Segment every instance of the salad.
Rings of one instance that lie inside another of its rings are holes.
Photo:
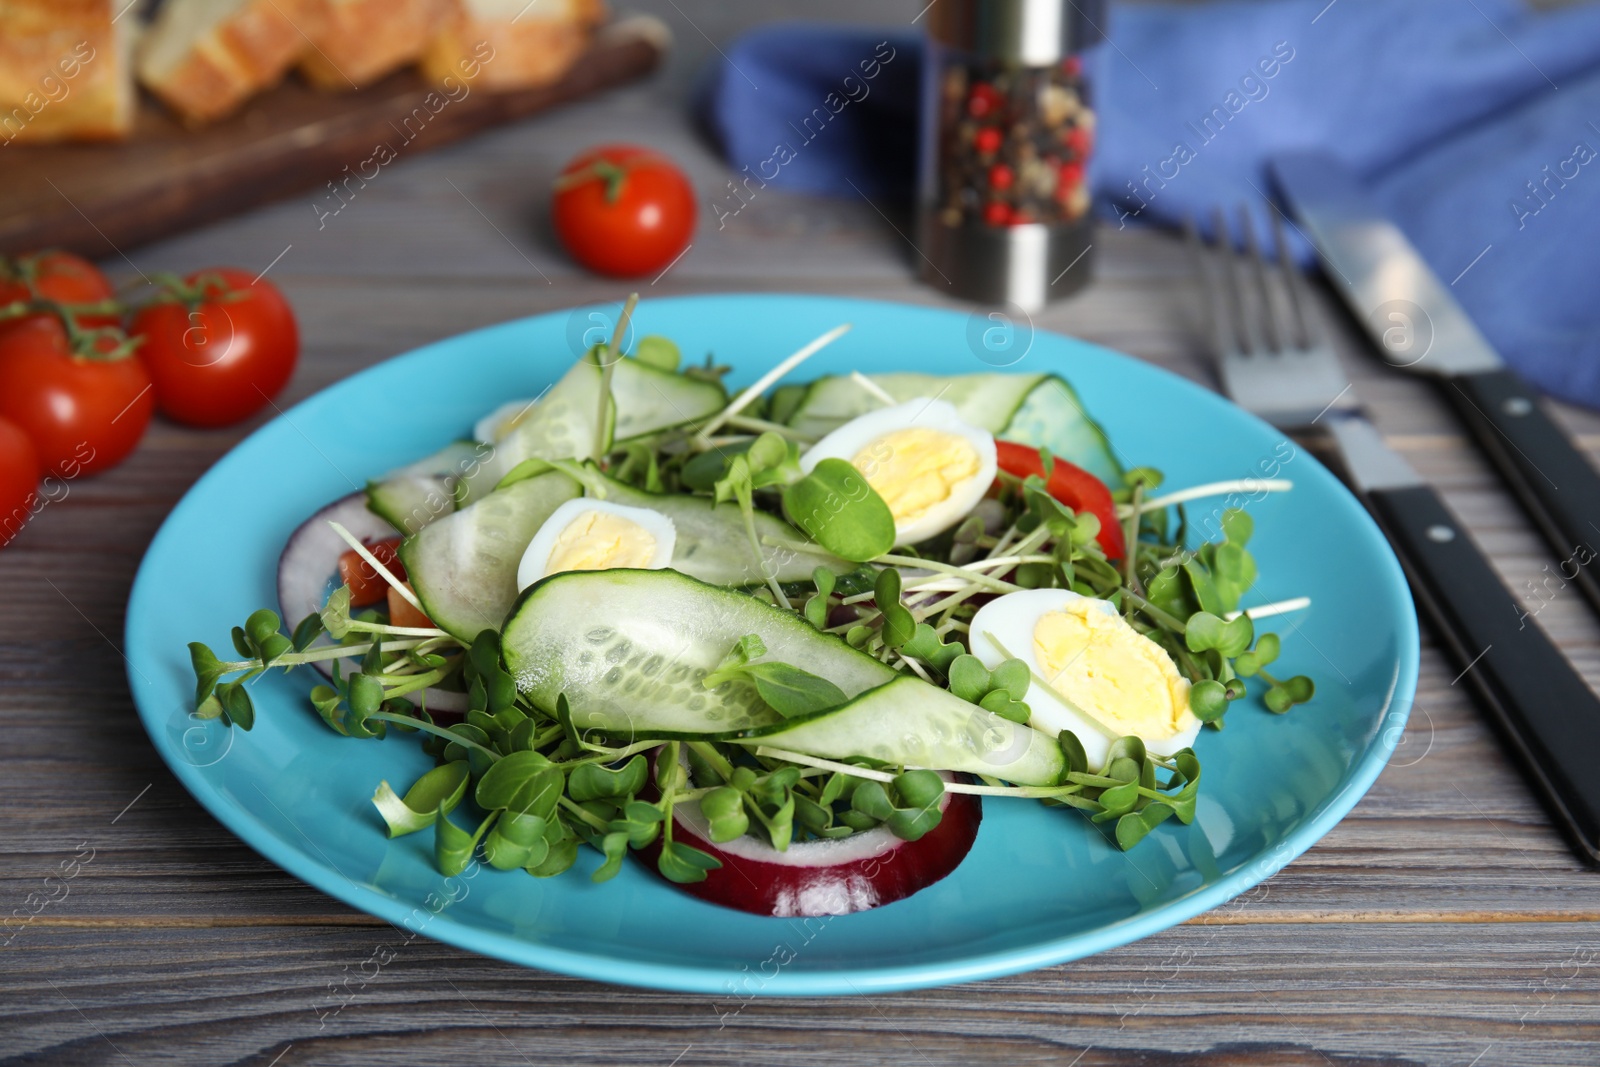
[[[1270,674],[1279,640],[1252,620],[1307,606],[1304,599],[1241,609],[1257,578],[1241,494],[1288,490],[1289,482],[1258,478],[1166,491],[1156,469],[1125,467],[1066,381],[1054,374],[847,374],[794,383],[785,379],[849,327],[829,331],[731,396],[713,359],[685,366],[673,341],[652,335],[621,351],[631,297],[611,343],[594,346],[539,398],[513,400],[480,419],[472,435],[315,513],[293,534],[279,562],[279,611],[260,609],[232,632],[236,661],[191,643],[198,714],[248,731],[256,718],[247,683],[268,670],[312,665],[326,676],[309,691],[311,708],[339,736],[419,743],[438,765],[402,789],[380,781],[372,800],[391,838],[431,830],[439,870],[455,875],[475,861],[550,878],[580,865],[602,883],[635,852],[666,879],[707,900],[761,914],[795,916],[853,912],[904,898],[955,870],[977,837],[984,798],[1074,808],[1119,848],[1130,849],[1166,819],[1193,820],[1202,771],[1192,746],[1201,729],[1221,729],[1229,706],[1253,694],[1275,714],[1313,697],[1311,679]],[[1185,506],[1202,499],[1224,502],[1195,517]]]

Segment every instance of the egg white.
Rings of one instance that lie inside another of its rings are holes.
[[[959,523],[979,504],[996,477],[996,448],[993,435],[962,420],[953,404],[939,399],[916,399],[857,416],[823,437],[801,456],[800,468],[808,474],[822,459],[835,458],[850,462],[878,440],[899,430],[930,429],[958,435],[967,441],[978,455],[979,468],[972,476],[954,484],[948,497],[912,520],[896,523],[897,544],[915,544],[929,539]]]
[[[535,399],[520,399],[506,402],[479,420],[474,427],[474,437],[477,441],[488,444],[497,443],[510,433],[512,420],[517,420],[528,412],[535,403]]]
[[[1053,736],[1063,729],[1071,730],[1081,742],[1092,769],[1100,769],[1116,736],[1105,724],[1069,703],[1053,688],[1040,681],[1049,675],[1038,661],[1034,643],[1034,632],[1041,615],[1062,610],[1075,601],[1085,600],[1105,614],[1117,615],[1117,608],[1109,602],[1086,597],[1067,589],[1052,588],[1028,590],[1007,594],[985,604],[973,617],[970,627],[971,652],[991,670],[1010,657],[1024,661],[1035,676],[1025,697],[1031,712],[1030,725]],[[1168,738],[1141,737],[1149,751],[1167,756],[1192,745],[1202,724],[1196,720],[1192,726]]]
[[[653,509],[628,506],[592,498],[582,498],[568,501],[559,506],[541,526],[529,544],[518,565],[517,582],[519,592],[548,574],[550,557],[561,535],[572,522],[587,512],[602,512],[628,520],[641,526],[654,541],[653,557],[649,569],[666,569],[671,565],[676,539],[675,525],[669,517]]]

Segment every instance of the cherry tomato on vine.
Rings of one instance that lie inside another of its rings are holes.
[[[573,158],[556,181],[552,205],[554,225],[560,239],[574,259],[590,270],[613,277],[631,277],[659,272],[673,262],[687,246],[694,230],[696,211],[693,188],[684,174],[665,156],[646,148],[629,145],[602,145]]]
[[[30,517],[41,474],[36,450],[23,430],[11,421],[0,418],[0,548],[9,543],[26,523]]]
[[[0,416],[21,427],[35,446],[42,471],[69,479],[111,468],[128,455],[139,441],[155,410],[150,380],[142,364],[129,353],[130,344],[114,330],[89,336],[69,327],[58,314],[41,314],[27,317],[0,334]]]
[[[45,251],[10,259],[0,259],[0,308],[19,300],[42,299],[65,304],[93,304],[112,300],[116,294],[109,280],[89,261],[67,252]],[[118,325],[119,316],[113,312],[77,316],[77,322],[86,327]],[[0,321],[0,329],[8,324]]]
[[[290,305],[277,287],[242,270],[215,267],[169,282],[163,295],[137,312],[130,326],[130,335],[142,339],[137,354],[150,373],[159,410],[173,420],[197,427],[219,427],[234,424],[256,413],[285,387],[295,368],[299,350],[298,330]]]

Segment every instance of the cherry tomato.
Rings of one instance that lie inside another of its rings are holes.
[[[371,606],[384,601],[391,587],[370,563],[353,549],[339,556],[338,568],[341,579],[351,590],[351,606],[359,608]],[[396,552],[402,538],[392,538],[366,544],[373,556],[397,578],[404,582],[408,575]]]
[[[298,330],[290,305],[276,286],[266,281],[253,281],[251,273],[231,268],[215,268],[194,273],[155,302],[142,307],[133,320],[129,332],[143,341],[136,353],[149,371],[160,412],[176,421],[201,428],[232,425],[256,413],[284,388],[295,368],[299,350]]]
[[[686,176],[668,159],[652,150],[632,145],[604,145],[574,157],[556,181],[552,205],[554,226],[564,246],[583,267],[613,277],[632,277],[659,272],[673,262],[689,244],[696,218],[694,191]]]
[[[116,337],[100,337],[89,352],[76,351],[61,318],[52,314],[31,316],[0,333],[0,416],[19,425],[34,443],[42,470],[69,479],[115,466],[135,448],[152,416],[154,404],[149,376],[138,359],[115,351],[119,346]]]
[[[1076,512],[1089,512],[1100,520],[1100,530],[1097,538],[1108,560],[1118,560],[1124,556],[1126,549],[1122,526],[1115,513],[1115,507],[1109,488],[1091,473],[1059,458],[1055,458],[1053,471],[1046,485],[1050,495]],[[1021,479],[1031,475],[1043,475],[1043,464],[1039,451],[1029,446],[996,439],[998,468]]]
[[[977,131],[974,137],[974,145],[978,152],[986,154],[991,154],[999,150],[1003,142],[1003,135],[999,129],[992,127],[985,127]]]
[[[1063,140],[1067,147],[1072,151],[1079,161],[1086,159],[1092,150],[1093,144],[1093,135],[1091,131],[1081,126],[1073,126],[1064,136]]]
[[[90,262],[74,254],[58,251],[47,251],[27,255],[11,260],[0,259],[0,308],[15,301],[38,298],[66,304],[92,304],[114,299],[115,291],[108,279]],[[114,313],[78,316],[77,322],[86,327],[118,325],[119,317]],[[0,329],[8,324],[0,321]]]
[[[990,187],[998,191],[1004,191],[1010,189],[1014,183],[1015,173],[1009,165],[1001,163],[997,163],[990,168],[988,175],[988,180]]]
[[[30,518],[41,474],[35,448],[25,432],[12,421],[0,418],[0,548],[9,543]]]
[[[1013,220],[1013,211],[1009,205],[1001,201],[990,201],[984,205],[983,213],[984,221],[990,226],[1003,226],[1010,225]]]
[[[384,583],[386,587],[386,593],[391,625],[401,627],[432,628],[436,626],[429,617],[401,595],[395,588]],[[405,586],[408,590],[412,589],[408,581]]]

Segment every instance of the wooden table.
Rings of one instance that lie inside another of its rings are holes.
[[[1600,1063],[1600,878],[1571,858],[1437,650],[1426,644],[1417,707],[1396,758],[1366,798],[1324,841],[1248,897],[1161,935],[1076,963],[982,984],[865,999],[754,1001],[724,1021],[718,998],[637,991],[526,970],[418,938],[361,988],[360,967],[394,931],[301,885],[242,846],[192,800],[160,762],[136,719],[118,648],[129,585],[148,540],[187,486],[252,427],[202,433],[156,422],[139,452],[118,471],[70,486],[0,558],[0,802],[0,915],[21,907],[62,861],[94,852],[63,898],[17,929],[0,958],[0,1053],[28,1063],[309,1063],[932,1064],[1582,1064]],[[308,197],[105,261],[120,277],[227,262],[262,270],[289,292],[302,322],[305,356],[286,400],[297,400],[363,367],[436,338],[508,318],[621,295],[619,286],[576,272],[553,247],[541,215],[549,177],[576,148],[605,139],[641,139],[682,159],[705,195],[721,188],[727,172],[693,136],[679,104],[706,42],[684,9],[717,41],[780,6],[742,3],[736,14],[674,0],[654,5],[678,29],[680,49],[661,80],[387,169],[320,232]],[[766,190],[724,228],[704,218],[691,251],[644,295],[750,289],[842,293],[935,304],[937,295],[913,282],[903,220],[889,205],[801,198]],[[1100,278],[1090,291],[1037,317],[1038,325],[1119,348],[1211,386],[1182,248],[1169,235],[1104,229],[1096,239]],[[1348,364],[1388,438],[1439,488],[1518,591],[1542,580],[1553,559],[1429,389],[1354,354]],[[1600,629],[1574,590],[1551,592],[1537,618],[1592,682],[1600,682]],[[903,22],[922,4],[832,0],[819,14]],[[1564,408],[1559,414],[1600,454],[1600,417]],[[339,1014],[318,1017],[359,988]]]

